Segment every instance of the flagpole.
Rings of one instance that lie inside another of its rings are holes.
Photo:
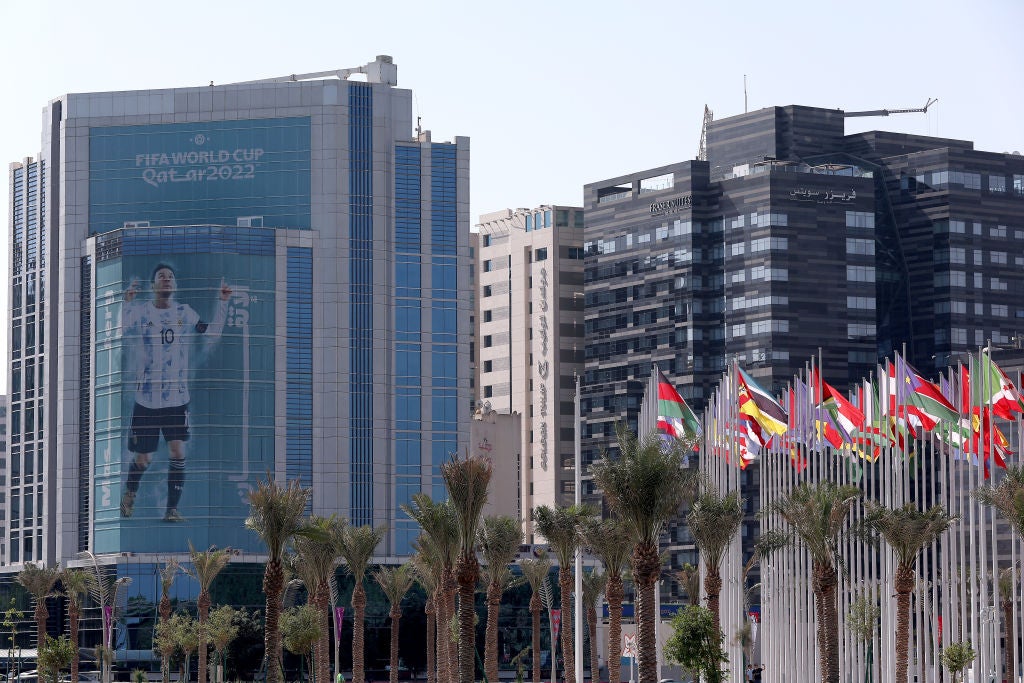
[[[574,643],[575,677],[576,683],[583,683],[583,613],[582,590],[582,548],[578,543],[575,558],[575,573],[574,632]],[[574,479],[575,505],[580,506],[582,502],[581,487],[581,409],[580,393],[581,386],[579,373],[576,378],[574,441]],[[597,672],[591,672],[592,680],[597,680]]]

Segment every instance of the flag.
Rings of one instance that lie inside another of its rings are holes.
[[[1015,419],[1014,413],[1024,413],[1024,402],[1014,385],[1005,374],[991,359],[987,354],[982,353],[979,358],[971,357],[970,362],[970,376],[972,380],[970,386],[972,406],[991,406],[993,415],[1008,420]]]
[[[661,371],[657,370],[658,379],[657,392],[657,428],[662,434],[675,439],[682,439],[701,438],[703,434],[700,422],[684,400]]]
[[[926,430],[932,430],[941,421],[955,422],[959,420],[960,413],[943,395],[935,384],[922,378],[910,364],[897,354],[895,361],[889,368],[890,378],[893,384],[896,412],[898,416],[905,417],[910,425],[919,426]]]
[[[812,369],[809,378],[815,393],[815,402],[819,408],[825,410],[839,429],[832,428],[844,441],[849,442],[854,434],[865,425],[865,415],[863,411],[852,403],[840,392],[826,382],[817,371]]]
[[[788,425],[788,416],[785,409],[766,391],[757,384],[750,376],[737,366],[738,376],[738,387],[740,412],[753,418],[765,432],[781,435],[786,432]]]

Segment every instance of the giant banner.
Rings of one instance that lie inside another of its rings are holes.
[[[187,540],[203,550],[211,544],[256,550],[256,537],[242,526],[249,510],[246,494],[274,465],[275,267],[273,230],[205,227],[122,231],[120,248],[105,251],[115,256],[96,262],[94,278],[94,489],[94,551],[99,552],[164,552],[187,549]]]
[[[260,226],[305,229],[310,228],[310,118],[292,117],[134,126],[91,127],[89,138],[89,216],[90,234],[102,233],[144,220],[153,225],[236,224],[239,218],[257,217]]]

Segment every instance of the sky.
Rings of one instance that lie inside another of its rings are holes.
[[[749,110],[791,104],[840,108],[848,111],[921,107],[928,98],[939,98],[927,114],[853,119],[846,132],[879,129],[973,140],[979,150],[1024,152],[1024,75],[1024,3],[1017,0],[934,1],[850,0],[696,2],[624,1],[413,2],[177,0],[168,4],[110,0],[0,0],[0,67],[5,93],[0,111],[0,157],[10,162],[39,155],[42,106],[64,93],[197,86],[360,66],[380,54],[391,55],[398,67],[398,85],[414,92],[414,112],[436,140],[471,137],[471,221],[492,210],[550,204],[580,205],[586,183],[696,157],[705,104],[720,118],[744,112],[744,76]],[[8,183],[3,183],[4,207],[9,214]],[[6,359],[6,328],[3,324],[0,347]],[[3,259],[0,275],[6,283],[7,262]],[[0,294],[6,311],[6,287]]]

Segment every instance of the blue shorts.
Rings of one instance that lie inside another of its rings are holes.
[[[188,404],[162,408],[149,408],[135,403],[133,411],[128,450],[134,453],[152,453],[157,450],[161,433],[166,441],[188,441],[190,437],[189,424]]]

